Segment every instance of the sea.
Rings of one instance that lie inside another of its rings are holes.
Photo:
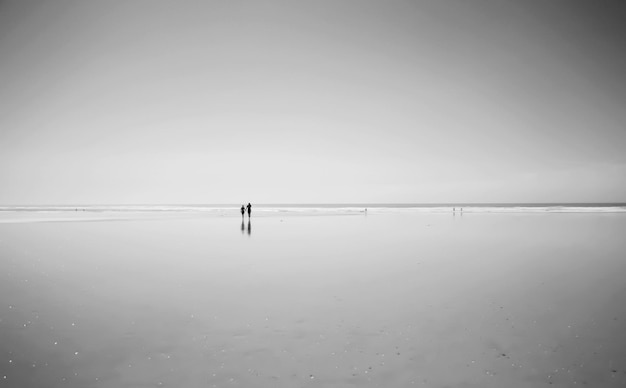
[[[626,212],[626,203],[620,202],[613,203],[333,203],[319,204],[313,203],[291,204],[253,204],[254,215],[270,215],[278,213],[285,213],[344,214],[369,212],[376,213],[403,212],[436,213],[462,212],[467,213],[621,213]],[[176,212],[195,213],[238,214],[241,205],[237,204],[102,204],[71,204],[69,205],[26,205],[0,206],[0,212],[40,212],[44,213],[76,211],[120,213],[125,212]]]

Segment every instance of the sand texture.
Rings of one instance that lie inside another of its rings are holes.
[[[411,387],[625,387],[626,379],[626,214],[406,214],[305,215],[247,218],[200,214],[152,216],[128,213],[121,217],[92,217],[69,213],[48,222],[29,222],[28,216],[20,216],[19,222],[0,222],[0,387]]]

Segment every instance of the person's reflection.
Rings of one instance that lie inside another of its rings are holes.
[[[245,229],[243,217],[242,216],[241,229],[241,233],[244,234],[244,231]]]
[[[248,223],[247,230],[248,235],[251,235],[251,224],[250,219],[248,219]],[[243,224],[242,225],[243,227]]]

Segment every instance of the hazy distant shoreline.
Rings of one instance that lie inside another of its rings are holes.
[[[338,203],[334,204],[259,204],[253,205],[254,214],[289,213],[328,213],[333,214],[344,212],[348,213],[369,211],[374,213],[397,212],[429,212],[438,213],[442,212],[485,213],[532,213],[555,212],[570,213],[603,212],[626,212],[626,203],[485,203],[465,204],[451,203],[431,204],[409,203],[395,204],[373,203],[363,204]],[[234,209],[238,211],[240,204],[193,204],[189,205],[171,204],[155,205],[135,204],[133,205],[16,205],[0,206],[0,212],[73,212],[77,211],[98,212],[175,212],[198,213],[230,213]]]

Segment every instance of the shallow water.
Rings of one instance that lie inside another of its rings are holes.
[[[42,221],[31,214],[0,224],[0,386],[13,387],[403,387],[411,386],[506,387],[621,387],[626,385],[626,253],[625,214],[431,214],[413,213],[267,216],[252,219],[204,214],[159,214],[125,213],[123,217],[95,217],[69,213]]]

